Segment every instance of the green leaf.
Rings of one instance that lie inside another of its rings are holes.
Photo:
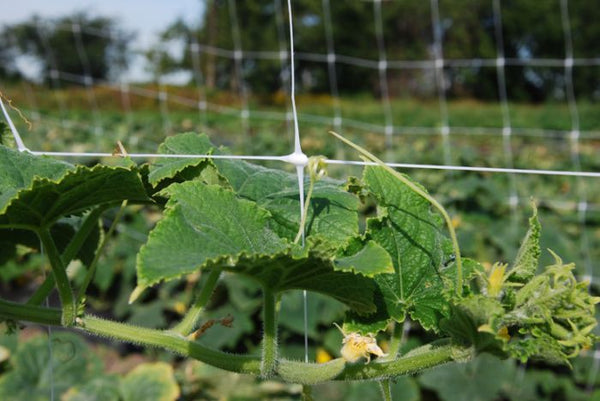
[[[269,216],[268,212],[249,201],[236,198],[234,193],[217,186],[209,186],[197,181],[189,181],[182,184],[172,185],[162,192],[171,198],[167,203],[164,217],[150,234],[146,245],[142,247],[138,256],[138,285],[149,286],[163,280],[175,278],[192,272],[211,259],[220,259],[224,256],[234,256],[242,253],[253,254],[269,254],[276,253],[288,248],[289,244],[277,236],[269,227]]]
[[[121,391],[123,401],[144,401],[148,400],[165,401],[174,401],[180,396],[180,390],[174,376],[173,368],[168,364],[163,362],[151,363],[139,365],[124,378],[121,383]]]
[[[267,168],[239,160],[217,159],[208,162],[197,158],[183,158],[179,159],[159,159],[150,169],[150,182],[154,185],[164,185],[163,180],[170,183],[200,177],[209,183],[222,184],[224,178],[239,196],[252,200],[271,213],[271,227],[279,236],[293,240],[299,230],[300,218],[300,205],[297,175],[282,171]],[[322,179],[315,184],[310,207],[308,211],[306,230],[307,235],[319,236],[334,246],[342,245],[348,238],[358,233],[357,197],[344,190],[343,183],[332,179]],[[171,154],[226,154],[227,150],[215,148],[204,134],[185,133],[168,138],[159,148],[160,153]],[[308,177],[304,184],[308,188]],[[213,165],[219,170],[214,172]]]
[[[538,219],[536,206],[532,202],[533,210],[533,214],[529,220],[529,228],[522,242],[512,267],[511,272],[510,281],[524,283],[531,279],[535,274],[538,268],[541,251],[539,242],[540,240],[541,225]]]
[[[515,365],[513,361],[502,361],[490,355],[484,354],[467,363],[456,363],[438,367],[423,373],[419,379],[422,386],[435,391],[440,399],[444,401],[461,401],[465,400],[476,401],[491,401],[497,399],[503,386],[510,385],[515,376]]]
[[[163,181],[171,181],[177,177],[184,178],[191,178],[199,174],[207,164],[207,158],[160,158],[150,165],[148,180],[151,184],[156,187]],[[206,135],[203,134],[187,133],[167,138],[159,147],[158,154],[175,154],[179,155],[184,154],[208,155],[212,153],[214,147]]]
[[[251,201],[237,198],[234,193],[219,186],[206,185],[199,181],[191,181],[170,186],[163,192],[169,196],[165,216],[150,234],[147,244],[143,246],[138,256],[137,268],[138,274],[138,286],[146,287],[163,280],[169,280],[202,269],[218,269],[242,274],[252,277],[264,287],[276,292],[294,289],[304,289],[319,292],[333,297],[362,313],[374,311],[373,298],[373,282],[367,277],[337,270],[335,257],[319,250],[301,249],[278,236],[269,228],[270,216],[268,212]],[[377,252],[375,247],[371,246],[372,252]]]
[[[282,171],[271,169],[237,160],[214,160],[220,172],[226,178],[234,190],[241,196],[255,201],[270,212],[274,221],[273,228],[280,236],[293,240],[299,230],[300,218],[300,206],[298,182],[296,175]],[[333,246],[339,246],[358,233],[358,215],[357,211],[358,201],[355,196],[345,191],[342,182],[329,179],[323,179],[315,183],[307,216],[306,231],[306,236],[319,236],[320,240],[325,240]],[[307,177],[303,187],[308,188],[309,182]]]
[[[336,270],[363,274],[368,277],[373,277],[378,274],[387,273],[393,273],[394,271],[393,263],[390,256],[385,249],[375,242],[373,241],[368,241],[365,246],[356,253],[350,256],[339,258],[335,261]]]
[[[0,199],[5,201],[0,207],[0,225],[9,226],[14,225],[34,228],[50,224],[62,217],[80,213],[94,206],[108,204],[117,204],[126,199],[135,202],[149,202],[144,187],[138,174],[133,170],[117,167],[108,167],[99,165],[92,168],[80,167],[75,170],[68,171],[62,176],[56,179],[40,178],[34,178],[32,182],[22,185],[13,182],[11,187],[2,193]],[[3,195],[13,193],[9,199]]]
[[[89,351],[83,340],[74,334],[66,333],[52,334],[51,340],[45,337],[36,337],[19,345],[18,349],[11,361],[13,369],[0,377],[0,399],[4,401],[45,401],[49,399],[51,392],[57,395],[57,399],[71,387],[89,380],[100,372],[100,362],[96,356]],[[48,352],[51,346],[52,353]]]
[[[46,157],[34,156],[26,152],[20,152],[0,145],[0,173],[0,210],[4,209],[9,201],[16,195],[19,190],[29,188],[32,181],[36,178],[47,178],[53,180],[57,180],[63,176],[67,171],[74,170],[75,166],[55,159],[51,159]]]
[[[83,384],[79,384],[69,390],[63,397],[64,401],[120,401],[119,386],[119,378],[115,375],[110,375],[108,376],[99,376]]]
[[[378,217],[369,219],[367,223],[367,236],[383,247],[391,256],[394,266],[395,272],[391,274],[380,274],[374,277],[379,290],[380,298],[375,301],[378,307],[378,314],[366,317],[349,316],[348,323],[353,330],[364,332],[374,332],[384,328],[391,318],[401,323],[408,313],[426,329],[438,330],[438,321],[449,313],[449,303],[444,295],[452,285],[456,270],[452,260],[452,254],[449,240],[441,233],[441,218],[432,212],[429,202],[398,180],[391,174],[381,167],[366,167],[364,173],[363,180],[367,189],[379,203]]]

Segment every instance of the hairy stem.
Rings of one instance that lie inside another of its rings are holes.
[[[388,355],[384,360],[394,360],[399,356],[400,348],[403,342],[403,337],[405,324],[410,324],[405,320],[402,324],[395,322],[393,323],[393,327],[391,336],[389,344]]]
[[[336,377],[336,380],[372,380],[383,379],[397,376],[414,374],[422,370],[447,363],[456,360],[465,360],[473,357],[473,350],[448,343],[447,344],[431,345],[427,345],[411,352],[405,356],[392,361],[377,363],[347,365],[345,369],[340,375]]]
[[[221,272],[217,270],[213,270],[209,272],[207,280],[202,287],[194,304],[192,305],[183,319],[178,325],[174,327],[173,331],[185,336],[189,335],[196,327],[201,317],[205,307],[209,300],[215,288]]]
[[[88,287],[91,283],[95,275],[96,267],[100,257],[102,254],[110,237],[111,237],[126,208],[128,201],[124,200],[121,205],[120,208],[111,224],[100,245],[96,252],[87,272],[82,285],[79,289],[79,294],[77,300],[78,305],[82,303],[86,293]]]
[[[301,400],[304,401],[313,401],[314,399],[312,393],[312,387],[308,385],[303,385],[302,388],[302,393]]]
[[[278,372],[282,379],[298,383],[311,385],[333,380],[383,380],[391,377],[418,373],[419,371],[456,360],[464,360],[473,356],[473,349],[460,347],[447,342],[438,342],[438,345],[429,345],[418,348],[405,356],[393,361],[379,362],[375,361],[368,364],[346,364],[343,359],[336,359],[324,364],[307,363],[295,361],[278,360]],[[133,326],[128,324],[106,320],[87,315],[77,319],[76,325],[81,331],[107,338],[145,346],[162,348],[206,363],[218,368],[234,372],[255,375],[262,375],[262,362],[258,357],[249,355],[230,354],[209,348],[171,331],[165,331]],[[63,325],[59,309],[20,304],[0,299],[0,319],[31,322],[58,326]]]
[[[277,346],[278,348],[277,339],[276,304],[276,295],[269,289],[263,287],[263,296],[264,300],[263,305],[263,338],[262,349],[261,376],[264,378],[270,377],[275,373],[277,366]]]
[[[37,232],[42,243],[51,266],[62,307],[62,324],[65,326],[72,326],[75,320],[77,309],[74,300],[74,295],[67,276],[66,267],[62,259],[48,228],[43,227]]]
[[[0,320],[27,321],[47,325],[61,325],[61,312],[59,309],[51,308],[45,308],[33,305],[22,304],[0,299]]]
[[[65,266],[69,264],[75,257],[88,237],[94,227],[98,224],[98,220],[105,207],[101,206],[91,211],[86,217],[82,225],[76,233],[64,251],[61,258]],[[48,275],[40,287],[36,290],[27,303],[31,305],[40,305],[48,296],[53,289],[54,289],[55,283],[54,275]]]
[[[392,401],[391,384],[390,378],[385,380],[379,381],[380,391],[381,389],[383,400],[386,401]]]
[[[368,160],[384,168],[390,173],[413,191],[431,203],[440,213],[443,217],[450,235],[456,260],[457,271],[456,288],[457,295],[461,296],[462,290],[462,261],[456,233],[450,217],[444,207],[425,191],[417,185],[395,170],[390,167],[381,160],[371,153],[338,134],[332,131],[329,132],[343,142],[357,150],[360,153]]]
[[[235,372],[259,375],[260,360],[256,357],[230,354],[208,348],[196,342],[190,341],[177,333],[167,331],[144,328],[106,320],[90,316],[86,316],[78,321],[80,328],[86,332],[118,340],[166,349],[182,355],[193,358],[222,369]]]

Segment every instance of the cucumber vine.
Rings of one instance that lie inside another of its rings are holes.
[[[83,167],[0,147],[0,240],[4,243],[3,256],[13,255],[16,245],[35,247],[40,240],[53,272],[26,304],[0,299],[0,320],[70,327],[75,330],[140,345],[165,349],[225,370],[298,383],[308,386],[332,380],[379,380],[384,399],[391,399],[389,378],[411,374],[446,363],[466,361],[483,352],[525,361],[536,358],[566,364],[583,349],[591,348],[598,338],[592,334],[595,308],[600,298],[589,295],[587,284],[575,281],[573,267],[555,255],[555,263],[538,272],[540,226],[535,209],[516,260],[510,264],[497,264],[488,270],[476,261],[462,257],[448,212],[426,190],[407,176],[396,172],[370,153],[337,134],[332,134],[357,150],[368,162],[361,177],[344,182],[325,177],[322,158],[310,158],[307,200],[302,218],[298,216],[299,197],[295,175],[238,160],[167,157],[145,165]],[[107,209],[135,205],[162,206],[163,214],[136,257],[137,285],[132,301],[147,288],[200,271],[208,275],[182,320],[169,329],[157,330],[98,318],[88,313],[84,304],[85,294],[96,269],[109,268],[97,260],[101,235],[94,235],[100,217]],[[344,304],[347,310],[342,331],[372,348],[351,360],[340,358],[321,364],[288,360],[278,347],[278,301],[285,292],[299,289],[323,294]],[[229,354],[203,344],[193,333],[198,329],[211,296],[222,274],[247,276],[260,285],[263,295],[263,338],[261,355]],[[205,136],[188,133],[168,138],[158,149],[163,154],[222,154]],[[398,352],[401,324],[409,317],[439,339],[402,355]],[[80,289],[67,276],[65,266],[78,257],[89,271]],[[359,228],[359,208],[363,197],[377,203],[377,215],[367,218],[363,228]],[[388,356],[378,347],[373,336],[393,325],[394,329]],[[58,290],[61,309],[40,306],[54,287]],[[67,230],[68,217],[81,223]],[[306,240],[302,247],[298,242],[304,232]],[[84,247],[91,240],[96,246]]]

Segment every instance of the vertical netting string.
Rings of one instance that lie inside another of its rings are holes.
[[[49,28],[46,26],[42,26],[39,20],[36,20],[36,32],[44,49],[44,55],[50,68],[47,72],[49,76],[45,76],[44,78],[49,80],[51,84],[60,113],[60,123],[64,129],[68,126],[67,121],[68,111],[64,100],[57,91],[61,88],[60,79],[60,73],[57,62],[47,38],[48,36],[45,31]]]
[[[451,164],[451,155],[449,139],[450,130],[446,94],[446,84],[444,74],[444,70],[443,47],[442,43],[443,29],[440,19],[439,5],[438,0],[431,0],[431,15],[433,31],[433,38],[434,68],[440,112],[440,133],[442,137],[442,143],[444,154],[444,164],[448,165]]]
[[[76,50],[83,69],[84,75],[82,78],[83,85],[84,85],[89,104],[92,109],[92,116],[94,124],[94,132],[96,136],[100,136],[104,133],[100,121],[98,103],[95,95],[93,86],[94,84],[93,76],[90,63],[86,53],[82,36],[82,29],[81,24],[77,22],[73,22],[71,26],[71,30],[73,34]]]
[[[243,56],[242,43],[240,31],[240,27],[237,15],[236,0],[229,0],[228,3],[231,22],[231,27],[234,50],[234,67],[236,88],[241,97],[242,107],[240,114],[240,116],[242,123],[242,129],[247,138],[249,131],[249,120],[250,114],[248,104],[248,93],[245,81],[243,75]]]
[[[192,32],[192,41],[189,45],[193,71],[193,77],[197,90],[197,104],[200,120],[204,129],[208,126],[207,111],[207,105],[208,107],[204,78],[201,67],[201,60],[200,56],[201,48],[197,40],[196,34]]]
[[[294,151],[290,156],[290,162],[296,166],[299,187],[300,209],[300,221],[303,221],[305,210],[304,204],[305,200],[304,195],[304,169],[307,164],[307,156],[302,152],[299,132],[297,111],[295,99],[295,77],[293,21],[293,15],[292,11],[291,0],[287,0],[288,10],[290,43],[290,96],[292,109],[294,128]],[[303,289],[304,331],[304,338],[305,362],[308,362],[308,302],[307,291]],[[305,232],[303,228],[302,234],[302,247],[305,243]]]
[[[502,115],[502,138],[505,167],[510,169],[514,168],[514,160],[512,148],[512,128],[507,94],[505,66],[504,41],[502,23],[501,0],[493,0],[493,11],[494,29],[496,45],[496,67],[498,90],[498,95],[500,103]],[[518,194],[515,174],[508,174],[509,190],[509,198],[508,202],[510,207],[514,222],[516,223],[516,208],[518,204]]]
[[[387,57],[384,39],[384,32],[381,0],[373,0],[376,39],[379,57],[378,66],[380,93],[381,100],[385,118],[385,128],[386,148],[391,151],[392,145],[392,137],[394,130],[393,119],[389,94],[387,71],[388,66]]]
[[[571,118],[571,157],[572,163],[576,171],[582,171],[582,166],[580,156],[580,123],[579,114],[573,81],[573,73],[574,59],[572,33],[569,12],[569,4],[568,0],[560,0],[561,18],[565,48],[564,72],[565,80],[566,97],[570,112]],[[591,256],[590,243],[587,232],[586,221],[586,215],[588,207],[587,198],[587,193],[584,182],[582,177],[576,177],[577,192],[578,194],[577,211],[581,233],[580,240],[580,253],[582,257],[584,265],[584,278],[592,282],[594,278]],[[600,348],[596,345],[596,350],[591,354],[594,359],[592,367],[590,371],[589,381],[586,385],[586,389],[590,394],[593,389],[594,379],[597,375],[600,368]]]
[[[274,0],[275,18],[276,22],[279,48],[279,59],[281,71],[280,75],[282,92],[289,96],[290,80],[290,74],[288,68],[288,48],[283,9],[282,4],[282,0]],[[294,129],[291,127],[293,124],[293,116],[290,108],[289,99],[286,103],[285,119],[287,132],[292,135],[292,141],[294,141],[295,135]]]
[[[340,131],[342,127],[342,116],[336,68],[336,57],[333,33],[333,26],[331,14],[331,7],[330,0],[322,0],[323,16],[324,16],[323,21],[325,32],[325,36],[327,48],[327,57],[328,75],[330,91],[333,101],[334,117],[332,122],[335,130]]]

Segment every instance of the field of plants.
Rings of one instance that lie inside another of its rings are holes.
[[[391,395],[394,400],[600,400],[599,358],[594,358],[594,320],[600,316],[586,285],[574,284],[570,268],[578,280],[592,277],[591,296],[600,294],[600,186],[597,178],[406,169],[410,182],[419,182],[448,212],[450,220],[408,184],[382,168],[313,164],[305,186],[314,190],[304,225],[299,219],[298,189],[291,166],[276,162],[256,164],[202,159],[155,159],[146,164],[123,157],[64,160],[15,153],[9,130],[3,128],[0,182],[0,314],[6,334],[0,337],[0,400],[47,400],[51,393],[61,400],[294,400],[359,400]],[[37,90],[34,100],[17,85],[2,90],[33,124],[30,130],[14,111],[10,113],[31,150],[94,152],[112,152],[119,140],[127,152],[287,155],[294,147],[290,124],[280,117],[268,118],[270,112],[285,110],[285,94],[251,98],[247,125],[236,112],[200,113],[176,102],[132,96],[125,110],[118,92],[106,87],[93,87],[97,108],[89,108],[89,89]],[[502,136],[453,127],[447,143],[436,132],[440,115],[437,101],[396,99],[391,102],[396,126],[430,127],[426,133],[410,128],[387,139],[383,133],[343,125],[340,134],[388,162],[507,167],[507,155]],[[515,168],[600,171],[600,136],[579,137],[579,160],[574,162],[570,137],[571,117],[566,103],[524,104],[509,104],[513,127],[540,129],[540,135],[512,135],[510,161]],[[303,150],[307,155],[360,161],[357,151],[330,135],[333,98],[307,94],[298,97]],[[448,102],[449,126],[495,128],[503,126],[499,104],[460,100]],[[341,98],[343,120],[383,125],[382,105],[368,95]],[[377,334],[371,363],[341,358],[342,340],[352,333]],[[600,116],[593,101],[578,104],[582,132],[600,133]],[[216,91],[209,96],[210,104],[240,108],[234,95]],[[305,329],[309,343],[309,360],[319,363],[303,365]],[[302,290],[308,290],[308,324],[305,328]],[[193,97],[194,88],[169,89],[181,97]],[[306,231],[306,246],[300,248],[297,233]],[[69,328],[46,331],[44,324]],[[588,202],[586,211],[577,208],[583,198]],[[509,197],[516,194],[519,201],[511,205]]]

